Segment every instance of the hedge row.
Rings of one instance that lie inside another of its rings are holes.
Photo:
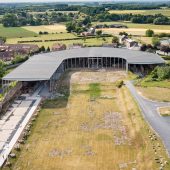
[[[81,36],[74,38],[68,38],[60,39],[56,39],[44,40],[44,42],[56,41],[60,41],[73,40],[80,40],[84,38],[83,36],[79,37]],[[43,42],[43,40],[33,40],[31,41],[18,41],[18,43],[23,43],[36,42]],[[107,37],[112,37],[112,35],[104,35],[100,37],[104,38]],[[88,39],[96,38],[96,36],[90,36],[88,37],[85,38]]]
[[[36,42],[43,42],[43,40],[30,40],[28,41],[18,41],[18,43],[26,43],[31,42],[29,43]]]

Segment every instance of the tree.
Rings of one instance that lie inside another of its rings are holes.
[[[14,14],[5,14],[2,19],[2,23],[4,27],[14,27],[18,26],[17,16]]]
[[[84,43],[86,40],[86,36],[83,36]]]
[[[158,37],[153,37],[152,39],[152,43],[155,48],[156,48],[160,45],[160,41]]]
[[[0,61],[0,78],[2,78],[4,76],[5,72],[5,65],[3,61],[1,59]]]
[[[87,25],[92,23],[91,22],[90,16],[89,16],[85,17],[85,18],[82,22],[83,25]]]
[[[48,47],[46,51],[49,52],[50,52],[50,47]]]
[[[119,38],[117,36],[113,36],[112,41],[112,43],[117,43],[118,45],[119,41]]]
[[[128,36],[128,33],[124,31],[122,32],[121,32],[118,34],[122,36],[123,35]]]
[[[5,44],[6,41],[6,37],[0,37],[0,41],[1,39]]]
[[[97,30],[96,33],[98,39],[102,34],[102,30]]]
[[[76,28],[75,23],[71,22],[67,22],[69,23],[66,23],[66,29],[69,33],[76,30],[74,29]]]
[[[146,51],[147,49],[147,48],[146,44],[142,44],[142,46],[140,48],[141,51]]]
[[[45,52],[45,47],[43,46],[42,45],[39,49],[40,52]]]
[[[154,31],[149,29],[145,31],[147,32],[144,34],[148,37],[153,37],[154,33]]]

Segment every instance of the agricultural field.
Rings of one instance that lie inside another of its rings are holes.
[[[161,14],[165,16],[170,17],[170,9],[166,8],[167,9],[162,9],[148,10],[113,10],[109,11],[110,13],[119,14],[130,14],[128,13],[135,14],[150,15]]]
[[[41,30],[42,32],[47,31],[49,33],[57,33],[55,32],[59,33],[62,32],[66,32],[66,28],[64,24],[56,24],[52,25],[48,25],[34,26],[27,26],[21,27],[29,31],[36,32],[34,33],[39,33]]]
[[[102,45],[104,43],[111,43],[112,39],[112,37],[105,38],[105,40],[101,39],[103,38],[100,38],[96,39],[98,38],[86,39],[85,41],[82,39],[76,40],[54,41],[44,42],[44,40],[57,39],[71,38],[75,38],[76,36],[74,34],[68,33],[63,33],[61,34],[55,34],[41,35],[37,37],[21,38],[13,38],[7,39],[7,43],[9,43],[14,44],[19,42],[17,41],[26,41],[39,40],[43,40],[43,42],[29,42],[29,44],[37,44],[40,48],[42,45],[46,47],[46,48],[49,47],[53,47],[51,46],[55,43],[63,43],[67,45],[75,43],[82,43],[82,44],[91,46],[94,45]]]
[[[143,36],[144,36],[147,29],[151,29],[154,30],[155,33],[170,33],[170,26],[168,25],[161,25],[145,24],[137,24],[129,22],[94,22],[93,25],[100,24],[109,24],[107,25],[114,24],[122,24],[127,26],[129,28],[104,28],[102,29],[103,31],[104,32],[113,34],[118,35],[120,31],[121,32],[124,31],[132,35]]]
[[[143,44],[152,44],[152,37],[138,36],[133,36],[133,39]]]
[[[161,156],[164,161],[168,161],[169,164],[165,165],[164,170],[168,170],[170,167],[170,160],[168,159],[163,146],[158,137],[153,142],[148,135],[155,136],[143,119],[137,106],[126,87],[118,88],[116,86],[118,80],[127,79],[125,72],[101,71],[97,72],[85,71],[86,70],[77,72],[71,71],[64,74],[58,84],[57,92],[64,94],[66,95],[53,100],[49,100],[44,103],[37,119],[33,126],[31,135],[29,137],[25,145],[22,146],[21,151],[17,153],[17,158],[12,162],[13,166],[9,169],[18,170],[37,170],[41,169],[48,170],[56,169],[61,170],[115,170],[123,169],[130,170],[134,169],[147,170],[152,170],[159,169],[160,165],[159,161]],[[155,155],[155,149],[156,148],[157,152]],[[8,170],[8,168],[4,168],[4,170]]]
[[[4,27],[0,24],[0,36],[8,38],[12,38],[27,37],[33,37],[38,35],[34,32],[30,31],[29,31],[23,28],[19,27],[12,27],[8,28]]]
[[[34,14],[32,15],[39,14],[43,14],[48,13],[49,14],[53,12],[53,11],[50,11],[48,10],[44,12],[29,12],[29,14]],[[73,13],[78,13],[78,11],[54,11],[56,13],[62,13],[66,14]]]

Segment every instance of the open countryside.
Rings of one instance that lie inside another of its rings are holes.
[[[135,14],[150,15],[160,14],[164,15],[168,17],[170,17],[170,9],[166,8],[164,9],[160,9],[156,10],[158,9],[152,10],[113,10],[109,11],[110,13],[119,14],[130,14],[128,13]]]
[[[65,2],[31,3],[24,3],[20,0],[20,3],[0,3],[0,170],[104,170],[170,170],[170,164],[170,36],[170,2],[161,3],[162,1],[156,3],[148,2],[98,2]]]

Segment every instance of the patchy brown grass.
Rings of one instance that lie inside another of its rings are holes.
[[[161,107],[163,108],[159,108],[159,111],[162,116],[170,116],[170,107]]]
[[[152,100],[161,101],[166,101],[164,102],[169,101],[170,101],[170,89],[166,88],[154,87],[137,87],[138,90],[141,95],[145,96],[145,97],[150,99]]]
[[[87,72],[82,72],[78,75],[72,71],[63,76],[59,83],[63,82],[63,87],[70,89],[70,95],[68,99],[66,97],[48,101],[46,101],[34,126],[31,135],[26,144],[22,146],[22,151],[18,154],[18,158],[12,168],[14,170],[88,170],[119,170],[121,165],[127,170],[132,170],[132,168],[143,170],[154,170],[159,168],[160,164],[155,161],[158,156],[162,156],[164,160],[168,160],[163,146],[158,138],[152,142],[148,136],[154,134],[149,129],[147,125],[144,121],[137,106],[126,87],[116,88],[115,83],[117,79],[114,81],[108,80],[104,82],[100,82],[107,75],[118,76],[120,80],[125,78],[123,72],[122,74],[114,72],[110,73],[97,72],[91,72],[91,76],[96,78],[98,85],[98,89],[101,92],[94,98],[90,97],[93,89],[95,93],[97,91],[89,85],[94,83],[94,79],[85,83],[86,80],[77,83],[77,79],[83,77],[86,79]],[[123,137],[122,144],[116,143],[116,139],[120,139]],[[153,146],[156,146],[157,154],[154,153]],[[164,169],[167,170],[170,168],[167,164]],[[70,87],[66,86],[71,82]],[[159,144],[159,149],[157,146]]]

